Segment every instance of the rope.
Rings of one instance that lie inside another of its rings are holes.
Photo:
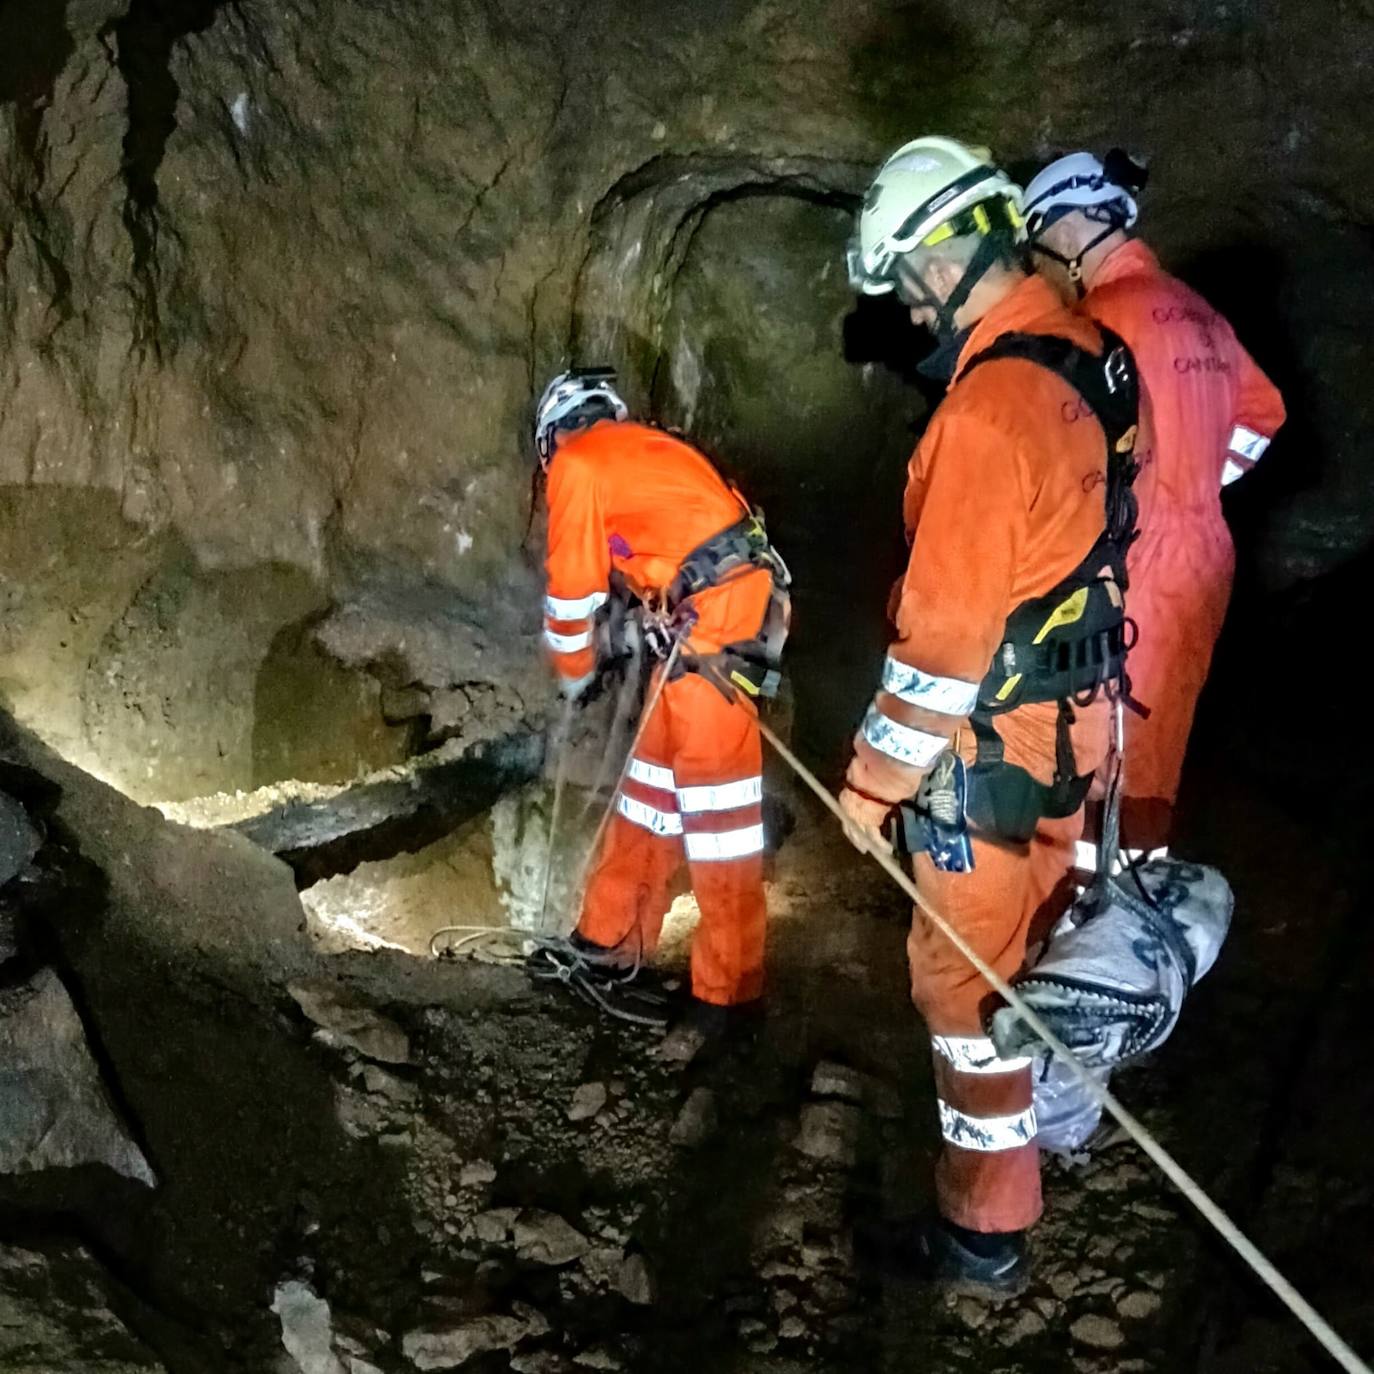
[[[572,989],[606,1015],[639,1027],[660,1027],[664,1018],[635,1012],[608,1000],[592,975],[599,970],[608,986],[634,984],[643,966],[637,956],[635,963],[623,968],[591,958],[563,937],[544,935],[512,928],[469,925],[446,925],[435,930],[429,941],[431,956],[438,960],[456,960],[462,957],[502,967],[529,967],[533,955],[543,953],[550,973],[546,975]],[[443,937],[455,934],[463,938],[442,943]],[[652,991],[644,991],[643,999],[655,1000]],[[494,949],[482,948],[489,940],[499,947]]]
[[[546,929],[548,903],[555,855],[555,849],[567,775],[571,726],[577,701],[570,696],[565,699],[551,744],[556,754],[554,790],[550,812],[546,859],[537,927],[541,933]]]
[[[601,842],[615,809],[615,802],[653,713],[657,706],[681,651],[682,638],[675,638],[670,652],[650,692],[638,725],[632,738],[606,807],[584,856],[573,891],[573,916],[580,910],[583,893],[590,866],[599,850]]]
[[[1006,1000],[1103,1109],[1108,1112],[1183,1195],[1342,1368],[1352,1374],[1374,1374],[1355,1353],[1147,1129],[1081,1063],[1016,991],[982,959],[920,892],[881,838],[858,830],[845,815],[837,801],[766,723],[760,721],[760,730],[769,743],[836,817],[859,848],[869,854],[981,975]]]

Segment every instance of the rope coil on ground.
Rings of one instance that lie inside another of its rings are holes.
[[[967,942],[920,893],[915,884],[880,840],[872,841],[862,835],[865,850],[993,988],[1012,1006],[1055,1056],[1064,1062],[1077,1080],[1118,1123],[1158,1168],[1348,1374],[1374,1373],[1137,1118],[1126,1109],[1107,1088],[1103,1087],[1015,990],[971,948]],[[837,817],[849,835],[859,837],[834,797],[766,723],[759,721],[761,732],[778,754]]]

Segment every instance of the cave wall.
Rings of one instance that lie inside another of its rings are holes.
[[[382,696],[410,693],[418,717],[435,697],[496,700],[499,713],[543,708],[537,632],[537,541],[527,542],[529,395],[570,353],[619,363],[634,403],[705,424],[772,488],[794,445],[766,409],[787,399],[755,365],[760,324],[730,344],[729,291],[702,291],[702,281],[775,253],[798,281],[815,260],[816,232],[787,233],[788,206],[809,206],[812,232],[899,139],[933,128],[985,140],[1014,163],[1117,140],[1155,159],[1144,227],[1169,258],[1223,297],[1302,414],[1239,506],[1261,575],[1279,585],[1335,567],[1363,544],[1374,502],[1360,317],[1374,281],[1369,131],[1357,122],[1374,29],[1367,3],[1273,3],[1152,0],[1125,11],[1079,1],[896,4],[893,0],[512,3],[448,0],[0,0],[0,692],[23,719],[139,796],[174,796],[383,761],[407,745],[380,718]],[[813,376],[845,368],[836,329],[842,286],[834,276],[821,290],[790,293],[771,327],[808,343]],[[866,381],[850,378],[812,394],[814,426],[833,434]],[[279,685],[307,681],[318,652],[358,679],[310,700]],[[304,729],[360,740],[353,760],[281,743]],[[773,518],[776,538],[806,550],[813,541],[800,505]],[[747,243],[721,229],[750,195],[768,200]],[[885,456],[907,441],[884,417],[859,430]],[[853,450],[833,461],[866,481],[874,460]],[[922,407],[885,389],[867,410]],[[290,731],[271,716],[290,697]]]

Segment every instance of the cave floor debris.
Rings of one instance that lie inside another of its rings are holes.
[[[390,1374],[412,1371],[728,1370],[748,1374],[809,1370],[1050,1371],[1302,1370],[1316,1367],[1299,1333],[1257,1299],[1144,1160],[1126,1144],[1077,1164],[1046,1164],[1047,1217],[1034,1233],[1035,1277],[1026,1295],[1003,1303],[944,1297],[856,1262],[853,1235],[866,1220],[921,1210],[937,1143],[924,1034],[906,999],[904,903],[803,797],[789,798],[796,825],[773,862],[769,1011],[752,1042],[682,1070],[655,1061],[653,1034],[609,1022],[510,969],[420,960],[389,948],[327,956],[325,975],[262,1008],[205,988],[159,1010],[142,1062],[124,1069],[163,1187],[152,1196],[87,1180],[62,1205],[86,1220],[66,1242],[89,1241],[122,1293],[111,1353],[83,1346],[93,1369],[141,1341],[169,1370]],[[1242,932],[1155,1063],[1119,1077],[1121,1095],[1281,1261],[1313,1243],[1302,1223],[1322,1183],[1271,1128],[1276,1092],[1272,1063],[1245,1051],[1257,1030],[1310,996],[1313,980],[1294,961],[1283,918],[1297,901],[1292,885],[1240,881]],[[1249,839],[1281,837],[1286,820],[1251,804]],[[666,957],[682,964],[691,909],[680,901]],[[1307,874],[1303,891],[1325,911],[1339,904]],[[1359,1199],[1333,1214],[1343,1231],[1362,1222]]]

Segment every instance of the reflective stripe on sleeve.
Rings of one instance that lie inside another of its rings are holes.
[[[949,740],[943,735],[932,734],[894,721],[873,704],[865,717],[862,729],[863,738],[874,748],[901,763],[920,768],[928,768],[949,745]]]
[[[931,675],[888,656],[886,660],[882,680],[883,689],[907,703],[937,712],[961,717],[966,716],[976,706],[979,686],[959,679]]]
[[[1228,445],[1229,450],[1252,463],[1257,462],[1263,455],[1270,443],[1270,438],[1238,424],[1233,430]]]
[[[1000,1058],[991,1039],[986,1037],[950,1037],[933,1035],[931,1039],[934,1050],[957,1071],[970,1074],[987,1075],[1017,1072],[1030,1066],[1030,1057]]]
[[[1224,463],[1221,478],[1221,487],[1225,487],[1244,475],[1251,469],[1247,466],[1243,466],[1227,456]]]

